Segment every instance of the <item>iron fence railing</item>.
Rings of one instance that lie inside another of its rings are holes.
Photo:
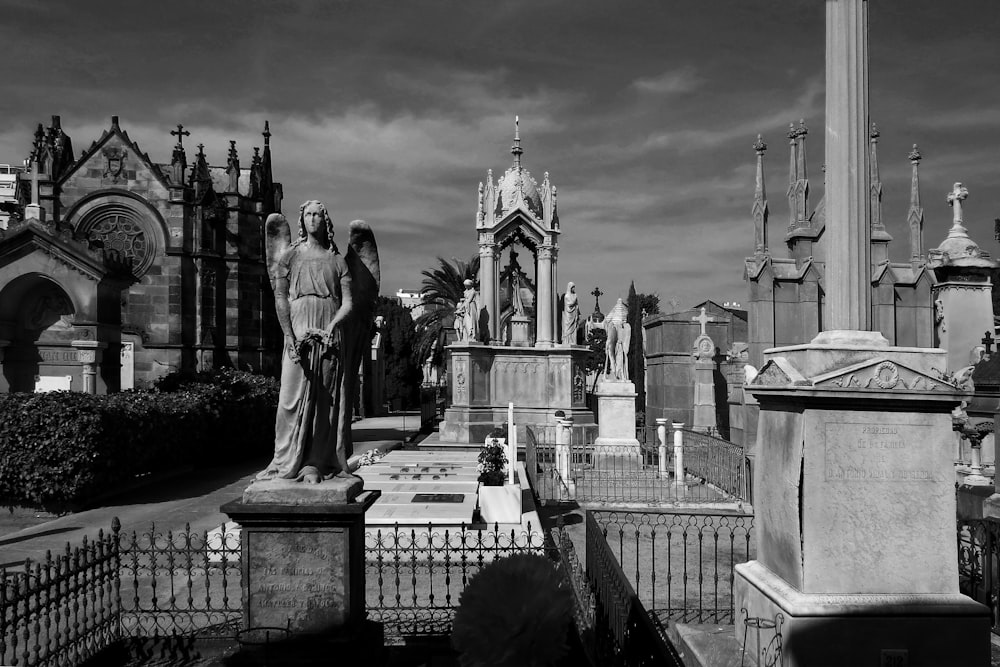
[[[90,659],[119,637],[118,572],[118,525],[116,520],[110,533],[100,532],[97,539],[90,541],[85,538],[81,546],[72,549],[68,544],[65,553],[54,556],[49,551],[43,561],[26,561],[20,570],[0,570],[0,665],[75,665]]]
[[[741,445],[698,431],[683,429],[683,464],[687,473],[701,478],[724,492],[729,496],[747,499],[745,479],[746,466],[744,449]]]
[[[987,606],[991,612],[991,624],[993,633],[1000,635],[1000,521],[992,519],[958,520],[957,532],[960,591]]]
[[[713,452],[706,452],[703,440],[692,438],[691,453],[694,470],[684,462],[685,469],[711,483],[707,484],[685,477],[678,482],[675,475],[671,435],[665,447],[660,446],[656,427],[641,427],[635,430],[639,446],[597,443],[597,425],[573,426],[567,447],[567,459],[561,466],[557,455],[556,426],[528,426],[525,448],[525,462],[533,490],[540,501],[561,500],[614,504],[619,503],[640,503],[673,504],[692,502],[721,502],[744,498],[742,468],[737,472],[738,480],[734,481],[721,473],[726,468],[719,463],[729,460]],[[686,441],[684,446],[685,458],[689,449]]]
[[[188,524],[184,530],[159,532],[153,524],[148,531],[127,533],[120,536],[120,551],[121,631],[124,636],[162,636],[200,634],[232,635],[238,630],[242,617],[240,532],[223,527],[210,531],[193,532]]]
[[[595,519],[593,512],[588,511],[586,518],[586,570],[588,582],[595,595],[595,631],[594,636],[599,665],[641,666],[683,666],[676,650],[652,618],[625,573],[611,546],[605,538],[602,528]]]
[[[734,624],[735,615],[733,592],[734,566],[754,558],[756,551],[753,529],[753,515],[737,513],[664,511],[633,512],[595,511],[588,513],[602,534],[640,599],[651,614],[661,620],[671,619],[684,622]]]
[[[449,633],[460,596],[470,578],[494,560],[518,553],[546,553],[544,533],[531,530],[530,524],[527,531],[472,530],[463,526],[456,530],[443,529],[429,525],[426,530],[407,529],[396,527],[366,532],[366,603],[369,619],[383,623],[387,636],[445,635]]]

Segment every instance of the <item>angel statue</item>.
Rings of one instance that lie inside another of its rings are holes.
[[[291,479],[315,484],[334,477],[351,478],[346,459],[353,453],[351,426],[361,355],[370,341],[380,277],[378,250],[372,230],[363,220],[350,223],[350,238],[343,256],[334,241],[333,221],[323,203],[311,199],[300,207],[298,238],[293,243],[286,217],[272,213],[265,222],[267,264],[275,299],[275,309],[284,337],[279,403],[276,420],[274,457],[269,465],[257,475],[257,479]]]
[[[629,381],[627,359],[631,336],[631,328],[628,322],[628,310],[620,297],[615,306],[605,319],[604,326],[607,336],[606,343],[605,378],[611,381]]]

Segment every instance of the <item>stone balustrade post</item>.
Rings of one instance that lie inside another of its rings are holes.
[[[667,426],[668,420],[665,418],[656,418],[658,442],[658,472],[660,477],[665,479],[668,474],[667,445]]]
[[[555,453],[556,465],[556,470],[568,490],[572,482],[570,475],[570,452],[572,428],[573,421],[572,418],[559,418],[557,421],[556,434],[556,449]]]
[[[685,478],[683,462],[683,423],[673,422],[672,427],[674,430],[673,437],[674,459],[674,465],[675,483],[683,483]]]
[[[77,350],[77,361],[82,365],[82,375],[83,393],[96,394],[96,369],[102,358],[103,350],[107,347],[107,343],[100,342],[93,340],[73,340],[70,345]]]

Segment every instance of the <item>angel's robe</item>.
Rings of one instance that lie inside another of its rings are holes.
[[[280,391],[275,427],[274,459],[257,478],[296,478],[304,466],[315,466],[325,478],[347,469],[345,445],[338,436],[339,421],[349,417],[343,394],[345,366],[342,347],[329,347],[319,342],[313,342],[300,348],[300,360],[293,361],[286,346],[283,354]],[[291,326],[296,339],[302,341],[311,330],[326,330],[341,305],[343,290],[351,290],[351,277],[344,259],[339,253],[312,254],[303,246],[293,246],[282,255],[275,270],[276,277],[288,277]]]

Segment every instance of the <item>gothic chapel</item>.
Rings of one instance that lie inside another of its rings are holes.
[[[114,115],[109,128],[77,157],[57,115],[50,128],[37,127],[27,169],[18,182],[19,210],[0,237],[0,392],[60,389],[101,393],[140,386],[173,370],[228,366],[273,373],[279,365],[280,336],[262,250],[264,218],[281,209],[282,186],[272,178],[269,126],[265,121],[262,152],[255,147],[248,165],[242,167],[235,143],[231,140],[224,166],[210,166],[202,143],[190,162],[184,140],[191,133],[180,125],[170,133],[177,138],[170,163],[155,163],[122,128]]]

